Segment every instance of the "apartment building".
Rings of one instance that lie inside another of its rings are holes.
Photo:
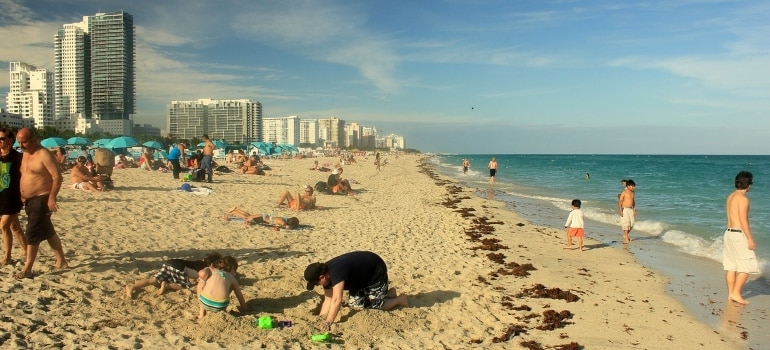
[[[248,143],[256,141],[262,141],[263,126],[262,113],[262,104],[248,99],[224,100],[201,99],[194,101],[172,101],[167,107],[167,120],[168,132],[172,134],[177,138],[186,139],[199,138],[204,134],[208,134],[211,139],[222,140],[231,144]]]
[[[16,114],[29,121],[26,126],[38,128],[47,127],[53,127],[54,115],[54,73],[45,69],[39,69],[32,65],[22,62],[10,62],[9,70],[10,74],[10,88],[6,100],[8,113]]]

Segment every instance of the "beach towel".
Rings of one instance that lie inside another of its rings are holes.
[[[213,192],[211,189],[203,187],[194,187],[192,186],[188,183],[183,183],[179,188],[174,190],[175,191],[185,193],[190,193],[198,195],[207,195]]]
[[[300,224],[300,225],[293,229],[281,229],[284,230],[298,231],[301,230],[309,230],[313,229],[313,225],[306,225]],[[233,222],[242,223],[246,220],[245,219],[240,217],[234,217],[230,216],[223,220],[223,221],[228,222]],[[272,225],[264,224],[259,224],[256,226],[273,227]]]

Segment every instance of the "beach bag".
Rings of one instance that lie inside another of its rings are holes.
[[[318,181],[314,187],[315,192],[318,193],[327,193],[328,191],[328,187],[327,183],[323,181]]]
[[[197,169],[192,171],[192,181],[204,181],[205,179],[205,172],[201,169]]]

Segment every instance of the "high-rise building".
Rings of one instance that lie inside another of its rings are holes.
[[[300,146],[300,120],[296,115],[283,118],[263,118],[262,141],[279,144],[287,144]]]
[[[53,72],[43,69],[39,69],[32,65],[21,62],[10,62],[10,88],[6,100],[8,112],[19,115],[24,119],[30,120],[26,125],[37,128],[48,127],[52,127],[54,119],[54,81]]]
[[[87,26],[83,23],[66,24],[58,30],[54,40],[55,62],[55,119],[63,119],[79,115],[87,119],[91,115],[90,96],[90,80],[88,68],[90,64],[90,51],[86,36]]]
[[[108,120],[130,120],[135,112],[135,45],[133,16],[122,11],[109,13],[100,13],[87,18],[91,52],[90,57],[91,111],[95,119]]]
[[[371,149],[375,148],[376,129],[369,127],[361,127],[362,135],[360,141],[360,147],[363,149]]]
[[[300,119],[300,134],[299,145],[315,147],[318,143],[319,135],[319,123],[317,119]]]
[[[167,118],[168,132],[173,134],[175,138],[186,139],[198,138],[207,133],[212,140],[222,140],[230,144],[262,141],[262,104],[248,99],[225,100],[200,99],[196,101],[173,101],[167,107]]]
[[[356,122],[352,122],[345,125],[345,146],[347,147],[360,148],[361,130],[361,126]]]
[[[326,147],[345,147],[345,130],[344,132],[345,121],[331,116],[329,119],[319,119],[319,136],[323,141]]]
[[[130,134],[135,106],[135,39],[133,21],[133,16],[123,11],[107,13],[98,13],[92,16],[84,16],[82,22],[62,25],[55,37],[55,56],[56,102],[55,113],[56,119],[94,119],[113,122],[96,124],[110,124],[112,129],[126,131]]]

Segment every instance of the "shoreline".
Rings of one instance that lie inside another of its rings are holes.
[[[60,210],[52,217],[71,267],[61,271],[50,270],[51,252],[43,243],[33,280],[15,281],[10,274],[19,269],[18,252],[14,251],[15,264],[1,267],[0,289],[10,294],[4,301],[8,311],[0,326],[8,332],[5,342],[22,347],[145,347],[150,344],[175,348],[291,347],[310,348],[319,344],[311,342],[321,290],[305,291],[301,275],[306,265],[354,250],[372,250],[387,262],[391,285],[409,296],[410,307],[387,312],[354,310],[344,307],[334,328],[335,340],[327,346],[334,348],[413,348],[460,347],[509,348],[527,342],[549,346],[578,344],[587,348],[688,348],[697,343],[706,348],[742,348],[688,315],[680,304],[665,293],[665,278],[636,263],[631,255],[588,239],[586,252],[561,250],[563,232],[530,224],[500,202],[475,197],[472,190],[445,176],[423,176],[424,157],[411,155],[391,158],[381,172],[375,171],[371,158],[359,157],[357,163],[344,166],[346,176],[357,179],[355,196],[318,195],[319,210],[294,213],[282,207],[275,214],[297,216],[306,229],[277,231],[221,220],[222,213],[235,205],[251,212],[271,212],[279,193],[324,180],[328,174],[309,170],[314,159],[270,160],[271,176],[218,175],[213,184],[191,183],[214,189],[208,196],[175,191],[181,184],[169,175],[130,169],[116,170],[113,177],[118,190],[96,194],[64,189],[59,194]],[[197,305],[194,290],[180,290],[156,298],[154,286],[135,291],[133,299],[125,299],[125,285],[153,275],[164,261],[171,258],[198,259],[212,250],[238,258],[240,283],[248,304],[247,314],[238,314],[232,302],[228,313],[213,313],[196,323]],[[263,330],[251,327],[255,318],[268,315],[294,322],[292,328]],[[566,299],[538,298],[551,291]],[[319,163],[336,163],[335,158],[319,158]],[[469,234],[480,234],[477,241],[469,241]]]
[[[599,240],[603,245],[624,250],[634,257],[635,262],[644,267],[649,267],[666,278],[666,293],[682,304],[693,317],[712,328],[716,332],[725,332],[727,337],[732,337],[752,348],[761,348],[763,344],[770,344],[770,335],[763,331],[763,326],[768,317],[766,311],[770,306],[770,301],[763,298],[753,298],[751,305],[745,307],[727,301],[724,283],[724,273],[721,264],[708,258],[690,255],[677,251],[675,247],[662,241],[659,237],[641,234],[628,246],[622,244],[622,233],[620,228],[586,218],[587,236]],[[483,188],[448,174],[442,174],[472,189],[476,197],[489,199],[491,195],[508,203],[506,209],[517,213],[526,219],[536,221],[535,225],[559,231],[568,212],[551,206],[548,202],[518,196],[496,190],[494,186]],[[770,288],[763,278],[750,276],[744,292],[747,298],[754,296],[770,295]]]

